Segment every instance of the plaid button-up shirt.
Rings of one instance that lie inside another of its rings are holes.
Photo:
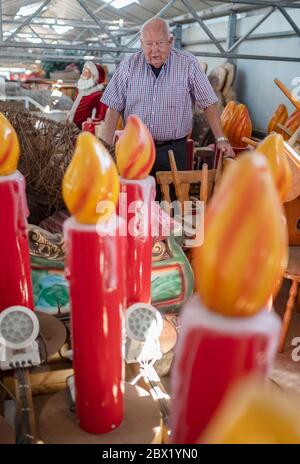
[[[122,113],[125,123],[130,113],[139,116],[149,129],[155,141],[161,141],[179,139],[189,134],[192,130],[193,112],[195,104],[204,109],[218,101],[207,77],[202,70],[196,58],[188,52],[172,48],[166,62],[163,66],[157,79],[150,66],[146,61],[142,51],[137,52],[121,62],[111,79],[101,99],[108,107]]]

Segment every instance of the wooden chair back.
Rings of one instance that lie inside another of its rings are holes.
[[[212,196],[217,170],[208,170],[207,164],[204,164],[202,170],[186,171],[177,171],[177,177],[180,183],[181,189],[181,197],[182,201],[188,201],[190,197],[191,184],[200,184],[200,194],[199,199],[202,201],[207,202],[210,198]],[[171,203],[170,190],[170,185],[174,183],[173,175],[173,171],[158,171],[156,174],[156,179],[161,191],[162,197],[163,200]]]

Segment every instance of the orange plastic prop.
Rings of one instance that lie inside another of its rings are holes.
[[[155,160],[155,146],[151,134],[143,122],[135,115],[129,116],[123,133],[116,144],[116,161],[119,173],[123,178],[139,180],[144,179],[149,175]]]
[[[274,131],[278,133],[282,134],[282,132],[278,127],[277,129],[277,124],[281,124],[284,125],[288,118],[288,111],[285,105],[284,104],[280,104],[277,108],[275,112],[273,114],[269,122],[268,127],[268,133],[270,133]]]
[[[285,148],[284,141],[281,135],[276,133],[273,133],[268,136],[257,146],[256,150],[266,156],[269,164],[269,167],[272,173],[276,188],[282,201],[285,201],[291,187],[291,171],[287,157],[285,153]]]
[[[291,114],[291,115],[287,120],[285,124],[285,127],[288,129],[293,133],[297,130],[300,125],[300,111],[296,111]],[[289,136],[287,135],[285,136],[286,140],[289,139]]]
[[[222,114],[221,119],[222,124],[225,136],[228,138],[232,146],[238,148],[242,148],[248,145],[242,141],[243,137],[251,137],[252,131],[252,124],[247,107],[243,104],[237,104],[231,100],[225,108]]]
[[[1,112],[0,114],[0,138],[1,142],[0,149],[0,176],[6,176],[11,174],[15,172],[17,168],[19,157],[20,152],[20,148],[18,138],[16,133],[13,127],[10,123]]]
[[[287,395],[272,385],[267,385],[257,379],[251,381],[249,378],[233,388],[210,423],[200,440],[201,443],[236,444],[300,444],[300,419],[298,411],[299,410],[300,398],[295,396]]]
[[[279,287],[281,278],[287,263],[287,235],[280,201],[265,157],[258,153],[252,152],[241,156],[236,162],[231,164],[224,173],[217,190],[208,207],[205,220],[204,242],[202,246],[194,249],[194,268],[196,288],[206,306],[212,310],[230,316],[251,316],[263,308],[267,303],[271,295],[275,295]]]
[[[63,182],[63,197],[70,213],[75,217],[77,221],[83,224],[95,224],[100,220],[106,220],[114,212],[115,206],[118,200],[119,190],[119,178],[115,164],[108,152],[99,140],[93,134],[86,132],[82,132],[78,137],[73,158],[65,174]],[[110,202],[101,206],[100,202]]]

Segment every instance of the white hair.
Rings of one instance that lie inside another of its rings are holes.
[[[147,28],[152,25],[156,25],[162,27],[166,33],[168,37],[172,37],[168,22],[165,19],[161,18],[155,17],[150,19],[142,25],[140,32],[141,37],[143,37],[143,35],[145,28]]]

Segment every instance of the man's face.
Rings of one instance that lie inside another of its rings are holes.
[[[82,79],[87,80],[91,78],[92,76],[92,74],[88,66],[85,66],[83,69],[81,76]]]
[[[163,28],[159,27],[154,27],[150,26],[143,31],[143,36],[141,39],[142,48],[145,56],[146,61],[154,67],[157,68],[161,67],[166,61],[168,57],[170,50],[172,46],[173,38],[168,36],[166,32]]]

